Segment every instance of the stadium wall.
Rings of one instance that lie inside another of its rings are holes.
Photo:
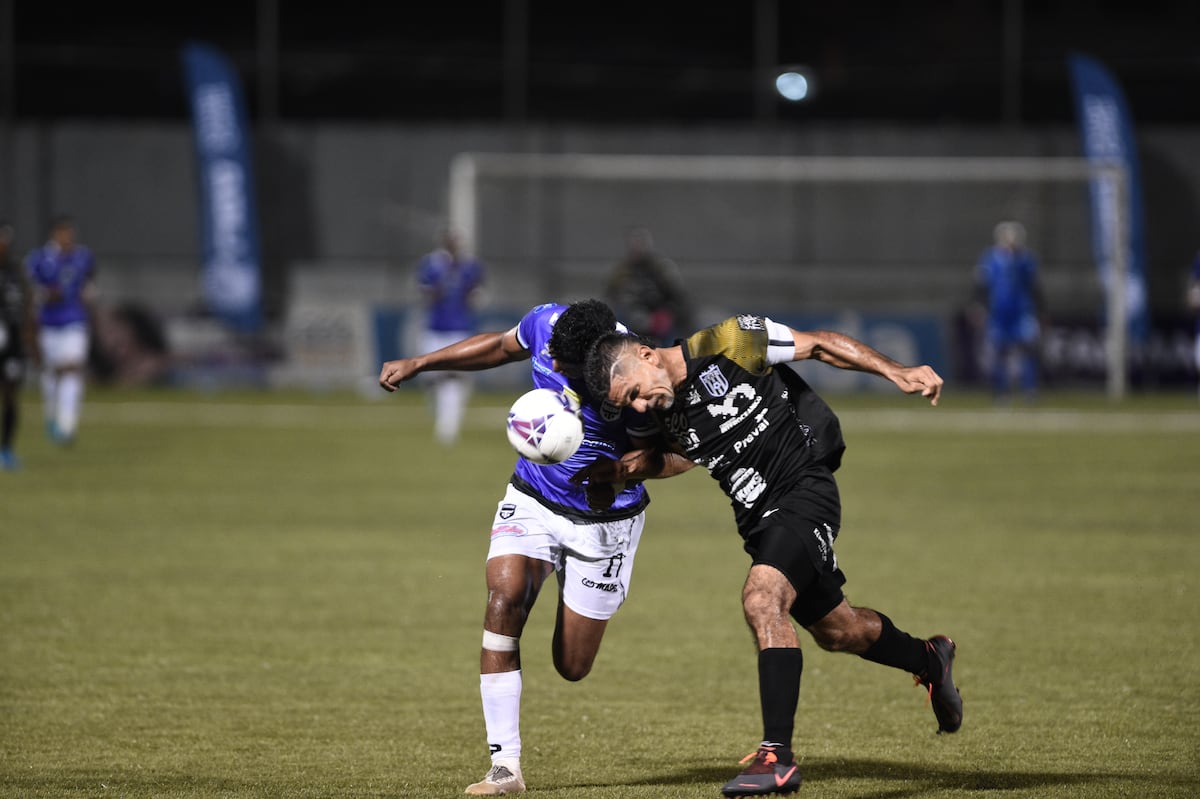
[[[488,320],[504,321],[536,301],[597,296],[629,224],[650,223],[659,244],[692,279],[703,320],[741,309],[806,315],[848,312],[951,321],[968,296],[971,267],[998,216],[1037,213],[1025,221],[1045,265],[1050,309],[1062,317],[1090,318],[1102,304],[1082,217],[1055,218],[1045,210],[1078,200],[1082,187],[1000,188],[989,203],[960,201],[949,187],[940,201],[860,186],[829,186],[805,192],[748,192],[715,185],[703,191],[704,216],[669,193],[639,185],[593,197],[569,190],[530,191],[519,185],[498,186],[481,222],[481,253],[491,268]],[[375,368],[379,357],[407,350],[417,323],[411,268],[445,218],[450,160],[459,152],[510,152],[816,156],[1078,156],[1080,147],[1073,129],[874,128],[595,128],[323,125],[283,125],[256,137],[255,158],[262,230],[265,301],[286,356],[308,346],[331,382]],[[0,164],[0,214],[16,222],[21,250],[35,246],[52,214],[70,212],[99,258],[105,301],[139,304],[163,319],[176,351],[218,346],[222,338],[200,309],[195,174],[189,128],[173,125],[68,123],[11,128]],[[1184,271],[1200,244],[1200,130],[1167,128],[1139,131],[1148,224],[1150,302],[1157,318],[1179,318]],[[306,361],[291,359],[301,375]]]

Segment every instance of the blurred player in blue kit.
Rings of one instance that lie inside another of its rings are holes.
[[[990,369],[992,391],[996,400],[1005,400],[1010,394],[1012,359],[1016,360],[1019,385],[1026,400],[1035,400],[1039,384],[1039,345],[1041,334],[1042,299],[1036,257],[1025,245],[1026,234],[1024,226],[1017,222],[1008,221],[997,224],[994,230],[994,245],[985,250],[976,266],[975,279],[976,302],[983,311],[987,363]]]
[[[559,464],[541,466],[519,457],[493,521],[486,571],[488,593],[480,662],[480,690],[492,766],[483,779],[465,789],[471,795],[498,795],[524,791],[519,723],[522,680],[519,641],[527,619],[546,578],[558,574],[559,598],[552,648],[555,667],[564,678],[577,682],[590,672],[608,622],[626,599],[649,498],[643,485],[595,481],[583,486],[571,482],[573,473],[596,459],[615,459],[634,449],[640,453],[630,468],[671,475],[691,466],[681,457],[641,449],[655,433],[654,422],[643,414],[621,411],[608,404],[593,402],[580,376],[587,348],[604,333],[623,330],[609,306],[594,299],[567,305],[550,303],[534,307],[509,331],[480,333],[428,354],[384,363],[378,382],[389,392],[422,372],[446,370],[481,370],[530,359],[533,387],[567,391],[581,401],[585,440],[574,456]]]
[[[40,379],[47,432],[55,442],[66,445],[76,437],[85,385],[85,372],[89,351],[89,312],[93,297],[96,269],[93,256],[88,247],[78,244],[75,222],[69,217],[61,216],[52,221],[48,242],[30,253],[26,261],[38,308],[38,343],[43,367]]]
[[[440,232],[440,245],[421,259],[417,267],[417,281],[427,312],[425,336],[423,344],[425,352],[432,352],[461,340],[476,331],[475,307],[484,282],[485,270],[481,261],[464,253],[460,234],[451,228]],[[434,409],[436,439],[445,446],[457,442],[471,389],[470,378],[461,372],[445,371],[431,377],[431,391]]]
[[[31,356],[36,364],[38,360],[35,343],[36,328],[30,283],[19,263],[10,255],[15,229],[7,222],[0,222],[0,402],[0,469],[15,470],[20,466],[14,451],[14,445],[19,413],[19,393],[24,377],[27,356]]]
[[[758,683],[764,736],[757,751],[745,758],[746,768],[723,787],[725,796],[751,796],[795,792],[802,781],[791,745],[803,663],[794,622],[808,631],[822,649],[855,653],[863,659],[906,671],[927,689],[940,732],[956,732],[962,722],[962,701],[950,675],[956,646],[946,635],[920,640],[898,629],[887,616],[873,609],[850,606],[841,589],[846,581],[833,548],[841,526],[841,501],[834,476],[844,449],[840,425],[832,410],[786,363],[810,359],[887,378],[906,393],[919,393],[937,405],[943,381],[929,366],[906,367],[848,336],[830,331],[799,332],[765,317],[746,313],[695,333],[674,346],[658,348],[639,336],[608,333],[594,344],[585,363],[585,378],[593,397],[604,398],[615,406],[654,414],[674,451],[707,469],[729,498],[743,546],[752,561],[742,594],[744,616],[758,647]],[[645,471],[625,468],[633,453],[618,460],[593,462],[574,478],[608,480],[653,477]]]

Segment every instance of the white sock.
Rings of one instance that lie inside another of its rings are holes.
[[[480,687],[487,739],[492,751],[492,762],[509,759],[519,759],[521,752],[521,742],[519,729],[520,703],[522,688],[522,673],[519,669],[514,671],[480,675]]]
[[[435,389],[435,408],[436,412],[435,435],[439,442],[446,445],[455,443],[459,436],[466,405],[471,390],[465,379],[455,375],[444,375]]]
[[[42,396],[44,421],[49,422],[53,421],[57,418],[58,396],[58,377],[53,368],[45,367],[40,374],[40,384]]]
[[[74,435],[78,426],[84,389],[83,375],[79,372],[67,372],[60,377],[58,389],[57,424],[59,431],[66,436]]]

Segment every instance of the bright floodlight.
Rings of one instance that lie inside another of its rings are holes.
[[[787,71],[778,75],[775,81],[776,90],[785,99],[792,102],[799,102],[805,100],[809,94],[809,82],[806,76],[799,72],[793,71]]]

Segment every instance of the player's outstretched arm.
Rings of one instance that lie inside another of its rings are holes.
[[[866,372],[878,375],[891,381],[905,393],[914,394],[919,393],[930,400],[932,405],[937,406],[944,380],[928,365],[909,367],[904,366],[862,342],[843,334],[831,331],[819,331],[805,332],[792,330],[795,347],[794,361],[814,359],[839,368]]]
[[[380,387],[390,392],[395,391],[401,383],[427,371],[477,371],[489,369],[515,361],[527,359],[531,354],[519,344],[515,328],[505,332],[497,331],[477,334],[430,353],[386,362],[382,366],[379,378]]]

